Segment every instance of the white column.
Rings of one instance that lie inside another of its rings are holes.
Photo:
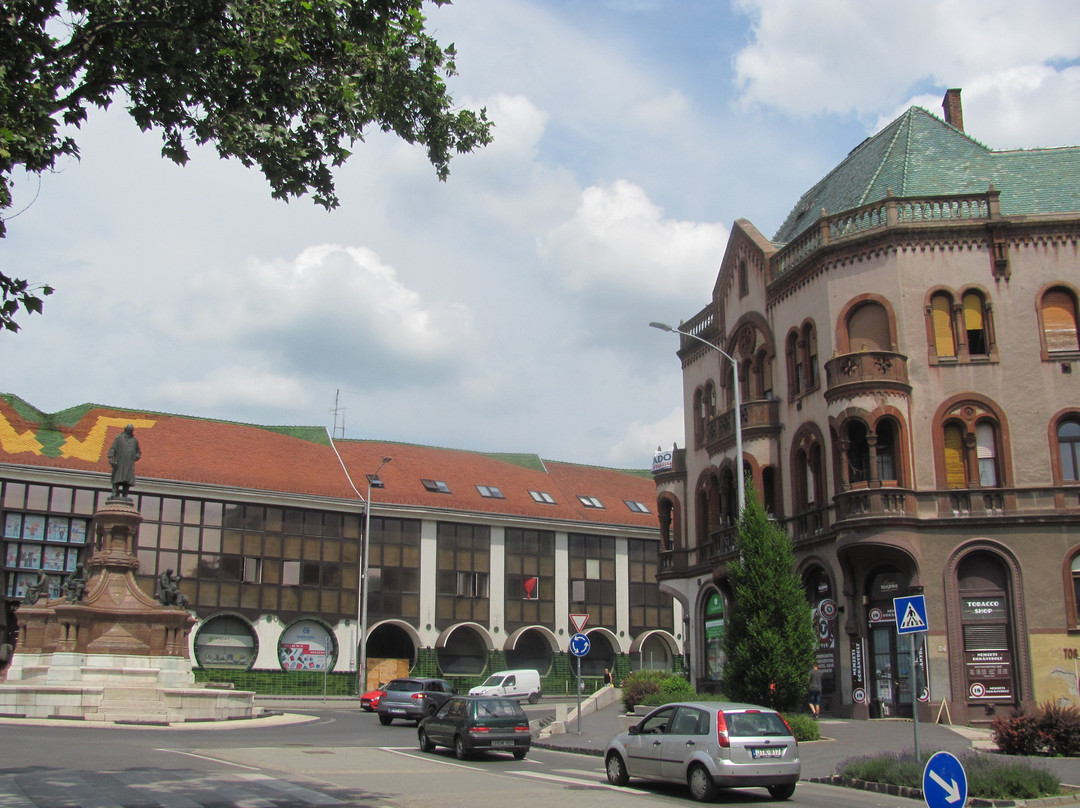
[[[438,574],[437,535],[437,523],[432,520],[423,520],[421,524],[420,547],[420,619],[417,627],[423,647],[434,647],[439,633],[436,623],[436,613]]]

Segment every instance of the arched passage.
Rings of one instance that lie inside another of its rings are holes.
[[[437,655],[440,670],[446,675],[475,675],[483,673],[487,665],[488,653],[492,648],[491,642],[485,631],[474,624],[461,624],[443,632],[436,643]]]
[[[507,667],[511,669],[535,669],[543,676],[549,672],[552,664],[554,637],[545,630],[537,627],[520,629],[508,638],[505,651]]]

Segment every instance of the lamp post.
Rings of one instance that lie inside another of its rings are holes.
[[[383,483],[378,479],[378,474],[382,467],[391,461],[392,457],[383,457],[381,462],[373,474],[367,475],[367,495],[365,507],[365,521],[362,541],[361,556],[361,602],[358,671],[358,697],[362,696],[366,689],[366,668],[367,662],[366,639],[368,616],[368,602],[369,544],[372,496],[371,492],[373,487],[383,487]]]
[[[745,503],[745,484],[743,468],[742,432],[741,419],[741,401],[738,368],[736,360],[718,346],[696,335],[660,322],[651,322],[650,326],[666,332],[675,333],[697,341],[716,351],[731,363],[733,383],[733,392],[735,401],[734,416],[736,447],[736,462],[737,494],[738,504],[737,513],[741,517]]]

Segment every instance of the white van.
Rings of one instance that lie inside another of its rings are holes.
[[[505,696],[517,699],[528,699],[530,704],[536,704],[542,695],[540,677],[537,670],[510,670],[493,673],[487,680],[480,685],[470,689],[469,695],[477,695]]]

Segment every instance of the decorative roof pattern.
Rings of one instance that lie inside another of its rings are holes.
[[[551,521],[581,522],[586,524],[657,529],[654,482],[649,471],[625,471],[548,461],[531,454],[491,454],[390,442],[354,440],[332,441],[323,427],[269,427],[129,410],[90,404],[46,415],[15,396],[0,393],[0,463],[101,473],[103,487],[108,487],[108,448],[127,423],[133,423],[143,456],[136,465],[136,478],[176,481],[238,489],[362,501],[367,492],[367,474],[375,472],[385,456],[393,459],[378,472],[384,487],[377,488],[372,499],[385,506],[479,513]],[[484,497],[477,486],[496,487],[502,497]],[[447,492],[427,489],[423,480],[444,482]],[[604,507],[586,507],[578,496],[597,498]],[[632,510],[625,501],[645,504],[648,514]],[[546,493],[553,502],[537,501],[529,491]]]
[[[1013,216],[1080,211],[1080,146],[995,152],[921,108],[913,106],[893,122],[855,148],[840,164],[804,194],[772,239],[779,245],[790,243],[820,218],[822,210],[831,215],[885,199],[890,189],[896,197],[952,196],[986,192],[992,184],[1000,193],[1001,215]]]

